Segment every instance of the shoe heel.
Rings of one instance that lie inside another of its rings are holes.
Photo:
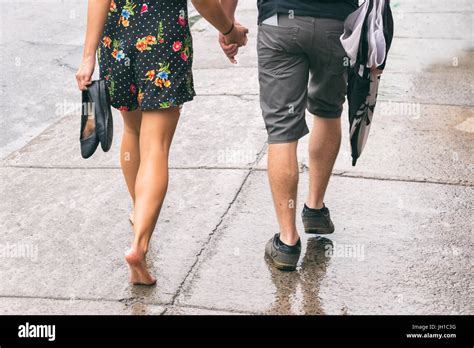
[[[306,228],[305,226],[305,230],[304,228],[306,234],[320,234],[322,235],[331,234],[335,231],[333,229],[315,228]]]
[[[296,266],[291,265],[287,264],[280,263],[274,260],[273,261],[273,262],[276,268],[282,271],[294,271],[296,270]]]

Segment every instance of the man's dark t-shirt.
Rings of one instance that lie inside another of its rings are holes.
[[[258,0],[259,17],[258,19],[259,23],[272,16],[277,13],[292,14],[299,16],[307,16],[321,18],[328,18],[340,20],[345,20],[347,16],[358,8],[358,0]]]

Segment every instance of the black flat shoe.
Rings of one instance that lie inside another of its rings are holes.
[[[94,111],[96,132],[103,151],[106,152],[110,150],[113,138],[113,120],[111,108],[110,96],[105,80],[95,80],[89,86],[86,94],[88,101],[93,103]]]
[[[95,127],[92,133],[87,135],[85,133],[86,126],[88,122],[89,118],[89,104],[84,102],[84,93],[83,95],[83,99],[81,121],[80,143],[81,149],[81,154],[84,159],[91,157],[95,152],[97,148],[99,143],[99,139],[96,132]]]

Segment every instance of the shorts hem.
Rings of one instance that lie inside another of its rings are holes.
[[[321,118],[336,119],[341,117],[342,115],[342,110],[339,112],[333,113],[335,112],[329,112],[322,110],[315,109],[311,109],[307,108],[308,112],[314,116],[316,116]]]
[[[126,111],[130,112],[139,109],[139,107],[140,106],[136,105],[130,107],[126,105],[117,105],[111,104],[111,106],[115,109],[119,111]]]
[[[302,138],[306,135],[309,134],[309,130],[306,126],[306,129],[303,131],[301,135],[294,137],[283,139],[277,137],[273,137],[275,138],[269,136],[267,142],[269,144],[276,144],[291,143],[297,141]]]
[[[120,111],[134,111],[138,109],[142,111],[148,111],[159,110],[168,109],[174,107],[179,107],[183,105],[184,103],[192,101],[196,95],[195,94],[188,97],[173,103],[172,105],[166,106],[160,106],[159,103],[157,105],[151,104],[153,105],[142,107],[144,106],[136,105],[130,107],[126,105],[116,105],[112,104],[112,107]],[[124,106],[128,110],[123,110]]]
[[[148,111],[159,110],[168,109],[174,107],[178,107],[182,105],[187,102],[194,100],[195,95],[188,97],[173,103],[172,105],[166,106],[160,106],[159,104],[155,106],[154,105],[143,107],[141,107],[141,110],[144,111]]]

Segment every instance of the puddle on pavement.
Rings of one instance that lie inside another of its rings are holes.
[[[452,57],[448,56],[442,58],[437,60],[431,64],[426,67],[425,72],[433,73],[437,73],[444,74],[444,73],[463,74],[466,72],[472,73],[474,70],[474,47],[469,47],[471,48],[466,48],[452,55]]]
[[[457,55],[453,56],[450,61],[446,60],[440,61],[427,67],[426,71],[443,74],[450,73],[453,79],[471,79],[474,72],[474,48],[472,47],[462,51]],[[466,118],[461,122],[455,125],[453,128],[458,131],[470,133],[474,133],[474,113],[471,109],[467,109],[466,114],[461,116]],[[474,98],[467,102],[469,108],[474,106]],[[471,80],[471,96],[473,86]]]
[[[130,293],[130,297],[125,299],[120,300],[125,306],[124,310],[128,313],[132,315],[144,315],[151,314],[149,307],[146,302],[145,304],[147,298],[151,298],[156,291],[156,287],[134,286],[130,286],[129,289]]]
[[[322,237],[314,237],[308,239],[306,243],[306,251],[302,253],[302,259],[301,264],[296,272],[284,272],[277,270],[266,261],[271,278],[276,290],[275,299],[265,314],[303,314],[312,315],[325,314],[319,295],[320,286],[326,275],[326,271],[330,262],[330,257],[327,250],[333,246],[333,242],[330,239]]]
[[[449,58],[444,58],[431,64],[424,69],[423,73],[434,73],[449,77],[450,80],[465,82],[471,81],[471,93],[467,94],[471,96],[470,100],[467,100],[461,105],[466,107],[465,115],[458,115],[464,120],[455,124],[453,128],[457,131],[472,133],[474,132],[474,113],[472,109],[468,109],[474,107],[474,100],[472,96],[473,89],[472,80],[474,72],[474,47],[466,48]],[[423,92],[421,88],[426,88],[429,86],[421,86],[419,91],[421,95]],[[454,93],[451,90],[445,92]]]

